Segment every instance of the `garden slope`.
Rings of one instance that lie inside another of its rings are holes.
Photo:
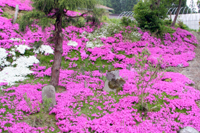
[[[187,67],[174,67],[175,72],[176,72],[180,73],[184,75],[190,79],[195,82],[194,87],[199,90],[200,90],[200,34],[195,32],[191,32],[198,40],[198,44],[195,50],[196,56],[195,54],[195,58],[191,61],[187,62],[189,63],[189,66]]]

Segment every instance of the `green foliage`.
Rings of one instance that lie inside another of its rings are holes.
[[[166,71],[167,72],[174,72],[174,69],[172,67],[166,68],[165,72]]]
[[[162,27],[163,35],[165,34],[163,33],[167,33],[171,34],[175,32],[175,30],[168,26],[164,26]]]
[[[172,20],[171,19],[167,19],[165,20],[164,21],[164,25],[171,26],[172,22]]]
[[[32,75],[27,75],[26,78],[28,78],[22,81],[17,81],[14,83],[21,84],[35,84],[39,83],[44,84],[49,84],[50,82],[51,77],[50,76],[46,76],[38,78],[37,79],[34,75],[30,74]]]
[[[93,16],[99,18],[101,20],[103,16],[104,14],[105,16],[106,10],[105,9],[99,8],[94,8],[93,11]]]
[[[137,20],[138,24],[139,27],[144,30],[148,30],[152,33],[156,33],[158,35],[162,36],[162,32],[163,21],[162,19],[166,18],[167,8],[164,8],[164,4],[160,4],[159,6],[155,6],[154,2],[150,1],[144,1],[146,2],[141,1],[137,3],[138,4],[134,6],[134,18]]]
[[[113,19],[109,19],[108,22],[109,23],[119,25],[121,22],[121,20],[116,18],[111,18]]]
[[[182,22],[183,21],[178,21],[177,23],[179,28],[187,30],[189,30],[189,27]]]
[[[121,23],[119,23],[123,26],[129,26],[134,27],[134,25],[137,25],[137,22],[132,20],[131,19],[127,17],[123,17],[121,20]]]
[[[139,106],[141,110],[139,111],[145,112],[149,110],[147,105],[144,101],[144,100],[147,95],[146,93],[145,95],[145,91],[147,87],[152,87],[155,81],[162,77],[163,75],[159,77],[158,76],[158,71],[160,68],[160,60],[158,60],[158,64],[154,65],[152,65],[150,61],[147,60],[147,59],[150,55],[149,51],[146,48],[142,50],[142,52],[137,55],[136,56],[135,61],[136,59],[135,67],[137,67],[136,72],[137,70],[138,75],[136,84],[138,91],[139,94],[140,92],[139,98],[140,96],[140,102],[139,100],[140,105]],[[149,79],[145,78],[148,77],[149,77]]]
[[[131,11],[134,6],[138,1],[139,0],[109,0],[111,4],[111,6],[107,5],[109,4],[105,5],[108,6],[114,9],[113,13],[118,14],[119,14],[124,11]]]
[[[39,105],[40,103],[40,107],[42,107],[40,111],[46,113],[48,113],[51,106],[52,100],[52,98],[47,98],[45,95],[45,98],[43,100],[43,108],[40,102]]]
[[[89,25],[94,26],[99,26],[100,25],[100,21],[98,17],[99,16],[87,16],[86,19],[87,24],[89,22],[91,22],[91,24]]]
[[[102,22],[109,22],[109,18],[105,15],[103,15],[102,18]]]
[[[72,25],[80,28],[85,26],[85,24],[86,20],[82,17],[77,17],[79,18],[64,18],[62,22],[62,28],[66,27],[67,26]]]
[[[33,111],[32,106],[32,101],[31,103],[30,98],[27,97],[27,93],[26,93],[22,96],[24,96],[24,98],[28,105],[30,109],[30,113],[31,112]]]
[[[98,3],[105,6],[111,7],[112,5],[111,0],[98,0]]]
[[[55,115],[49,115],[48,113],[51,106],[52,99],[50,98],[46,98],[46,96],[43,100],[43,104],[42,104],[38,102],[40,108],[40,112],[36,113],[37,111],[37,105],[34,110],[32,106],[32,101],[31,103],[30,98],[27,97],[27,93],[25,93],[24,96],[24,98],[28,105],[31,110],[29,111],[34,114],[32,114],[27,117],[26,117],[22,120],[31,126],[34,127],[47,127],[45,126],[49,127],[47,128],[54,127],[56,131],[59,131],[58,126],[57,128],[56,122]]]
[[[32,6],[36,8],[35,9],[24,14],[20,20],[18,20],[19,26],[21,31],[25,31],[26,26],[28,26],[32,24],[32,23],[36,23],[44,28],[48,26],[50,26],[50,24],[55,24],[55,19],[48,16],[48,14],[53,12],[53,9],[55,9],[54,14],[56,10],[56,13],[55,18],[57,18],[60,13],[62,19],[63,16],[64,18],[64,9],[69,10],[75,10],[78,8],[82,8],[93,9],[95,4],[96,4],[96,0],[76,0],[72,1],[66,0],[56,0],[58,1],[52,0],[33,0],[33,2]],[[62,25],[63,27],[68,25]],[[81,25],[82,27],[82,24],[78,24]]]
[[[5,12],[3,12],[3,15],[2,13],[1,17],[5,17],[9,19],[13,18],[12,17],[12,16]]]
[[[43,44],[43,41],[34,41],[36,42],[32,43],[32,46],[37,49]]]
[[[87,36],[87,38],[91,38],[91,40],[94,38],[98,38],[98,36],[102,36],[101,35],[108,37],[116,35],[114,34],[121,32],[119,31],[123,31],[122,33],[124,40],[129,41],[135,42],[140,40],[141,36],[137,31],[137,29],[132,27],[131,28],[130,30],[127,30],[126,27],[119,24],[108,23],[107,25],[103,25],[105,26],[99,29],[92,33],[94,34]],[[98,43],[98,44],[102,43],[100,39]],[[97,39],[95,42],[96,42],[99,40]],[[96,34],[97,37],[95,37]]]
[[[77,112],[77,108],[81,108],[81,110],[79,112],[78,116],[82,115],[83,114],[92,119],[99,118],[105,115],[104,111],[108,112],[109,114],[113,112],[108,111],[107,109],[103,109],[105,107],[104,103],[107,102],[103,99],[110,97],[116,100],[116,102],[114,103],[120,102],[118,101],[128,95],[123,95],[123,96],[116,94],[113,92],[109,92],[109,94],[105,96],[101,95],[99,95],[98,91],[94,91],[94,96],[89,96],[83,101],[79,100],[80,98],[80,96],[79,95],[74,98],[76,99],[78,104],[75,105],[77,105],[74,109],[73,107],[74,112]],[[99,117],[97,116],[93,116],[91,115],[96,113],[96,114],[100,114]],[[103,110],[100,110],[96,107],[100,106],[102,109]],[[98,99],[98,101],[91,100],[94,98]],[[108,105],[112,104],[113,103],[109,103]],[[72,106],[69,107],[72,108]],[[90,104],[93,103],[92,105]],[[100,102],[101,101],[103,102]]]
[[[52,19],[45,17],[45,13],[41,11],[32,10],[32,11],[25,13],[20,20],[18,20],[19,25],[20,23],[19,27],[21,31],[25,31],[26,26],[29,26],[34,23],[38,23],[37,24],[42,26],[43,28],[47,26],[50,26],[50,24],[52,21]]]

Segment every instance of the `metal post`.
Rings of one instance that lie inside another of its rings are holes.
[[[170,20],[172,20],[171,16],[172,14],[171,10],[170,12]]]
[[[17,3],[15,10],[15,14],[14,17],[13,24],[16,22],[19,9],[19,7]]]

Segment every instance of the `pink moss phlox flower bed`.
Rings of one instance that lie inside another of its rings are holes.
[[[73,25],[63,29],[64,38],[63,49],[63,56],[67,60],[71,60],[71,67],[76,67],[72,62],[80,57],[68,58],[68,53],[72,50],[80,51],[82,60],[87,58],[91,61],[96,61],[100,56],[102,60],[113,61],[114,68],[124,68],[120,70],[120,76],[127,80],[123,87],[123,91],[119,91],[118,95],[121,96],[134,93],[137,96],[130,96],[122,97],[118,102],[104,91],[98,91],[96,98],[93,91],[100,90],[104,87],[104,81],[99,78],[107,74],[101,73],[97,70],[92,72],[92,78],[89,72],[85,72],[85,75],[79,74],[74,80],[70,76],[75,72],[72,70],[60,70],[60,74],[59,85],[65,87],[66,91],[62,93],[56,93],[56,98],[57,104],[50,114],[55,113],[55,117],[57,121],[57,125],[62,132],[88,132],[88,128],[98,132],[124,132],[128,133],[139,132],[144,132],[148,133],[152,132],[159,133],[165,132],[176,133],[180,127],[190,126],[195,128],[200,132],[200,110],[194,101],[200,100],[200,92],[187,84],[194,83],[183,75],[178,73],[166,72],[164,77],[155,82],[152,88],[147,88],[145,92],[149,94],[144,101],[154,104],[157,102],[156,95],[163,100],[164,104],[160,110],[156,112],[148,112],[146,120],[142,120],[142,118],[135,108],[131,108],[138,103],[139,99],[137,95],[139,95],[137,88],[135,84],[137,79],[135,79],[137,74],[134,69],[128,70],[126,68],[127,64],[135,64],[135,57],[129,58],[124,55],[139,54],[145,47],[149,50],[151,54],[148,60],[155,64],[157,63],[157,59],[162,55],[163,60],[162,67],[176,66],[180,64],[184,67],[189,66],[188,61],[194,59],[195,55],[194,50],[196,46],[192,45],[198,42],[192,34],[185,30],[178,28],[173,34],[172,38],[169,33],[164,36],[164,46],[160,40],[152,36],[147,32],[142,32],[139,28],[135,27],[141,35],[141,40],[136,42],[125,41],[122,32],[118,33],[111,37],[101,38],[102,42],[106,45],[99,47],[91,48],[87,48],[86,44],[89,40],[82,34],[83,32],[90,33],[94,30],[94,27],[87,26],[83,28],[78,28]],[[25,112],[30,115],[40,110],[37,102],[42,102],[41,90],[44,85],[38,83],[34,85],[30,84],[22,84],[17,87],[11,87],[5,90],[5,96],[0,96],[0,102],[5,106],[7,105],[9,109],[15,109],[15,113],[7,113],[3,119],[0,119],[0,127],[9,132],[35,132],[43,131],[46,127],[34,128],[23,122],[17,122],[24,117]],[[51,31],[55,27],[46,28],[44,32],[38,25],[31,25],[39,30],[31,31],[28,27],[25,33],[21,33],[23,37],[14,31],[20,29],[18,24],[12,25],[11,20],[0,17],[0,29],[4,31],[0,33],[0,43],[2,48],[8,49],[13,46],[22,44],[30,46],[36,41],[42,40],[44,45],[48,45],[47,40],[51,35]],[[95,113],[91,115],[96,118],[92,119],[83,114],[79,113],[84,102],[89,102],[91,105],[88,110],[94,106],[104,113]],[[39,78],[51,75],[51,68],[47,68],[36,63],[32,69],[36,78]],[[32,108],[29,107],[23,96],[25,92],[32,103]],[[0,6],[7,4],[10,6],[15,6],[16,2],[11,2],[1,1]],[[161,98],[164,92],[168,95],[173,96],[177,96],[178,98],[171,99],[167,97]],[[67,45],[70,41],[74,41],[78,44],[76,47]],[[6,113],[4,108],[0,108],[0,115]],[[186,113],[181,113],[176,110],[187,109]],[[94,105],[94,103],[103,103],[104,107]],[[21,10],[32,10],[27,5]],[[21,38],[21,41],[9,40],[12,38]],[[170,78],[172,82],[165,82],[165,78]],[[120,51],[124,51],[126,54],[116,54]],[[8,123],[12,124],[9,128],[4,125]],[[131,32],[129,26],[125,32]],[[84,85],[84,79],[87,83],[87,89]],[[0,83],[0,86],[5,86],[7,83]],[[90,55],[86,54],[87,50],[92,53]],[[15,96],[11,103],[11,96]],[[120,62],[114,61],[114,59],[120,60]],[[72,110],[76,108],[76,113]],[[78,101],[76,97],[80,97]],[[98,97],[103,97],[103,100]],[[8,93],[8,91],[14,91]]]
[[[31,0],[1,0],[0,2],[0,6],[4,6],[3,7],[7,5],[11,7],[14,7],[15,8],[18,3],[19,6],[19,10],[32,10],[33,9],[31,5],[32,1],[31,3]]]
[[[155,103],[156,101],[154,94],[159,96],[162,92],[166,92],[168,95],[177,96],[180,98],[176,99],[162,98],[166,102],[163,107],[160,111],[156,112],[148,112],[148,117],[144,122],[141,118],[136,109],[131,108],[134,104],[138,102],[138,96],[130,96],[122,98],[117,104],[115,100],[108,96],[106,96],[107,92],[99,92],[99,95],[103,96],[104,101],[100,101],[100,99],[96,98],[91,99],[92,101],[101,102],[105,105],[103,114],[92,114],[98,118],[92,120],[83,115],[78,115],[82,108],[78,108],[76,113],[73,112],[73,108],[77,106],[77,101],[74,97],[79,96],[81,103],[88,100],[86,100],[88,96],[92,96],[94,95],[91,89],[84,87],[84,83],[80,83],[70,82],[71,78],[69,77],[73,70],[62,70],[60,77],[60,84],[67,88],[66,92],[56,94],[57,105],[55,107],[50,113],[56,113],[57,124],[62,131],[66,132],[70,130],[74,132],[81,132],[83,128],[90,127],[96,131],[100,132],[104,131],[111,132],[123,131],[130,132],[140,132],[144,131],[149,132],[163,132],[161,131],[170,132],[174,132],[180,128],[178,127],[190,126],[194,127],[198,130],[200,130],[199,126],[200,120],[200,110],[195,103],[195,101],[200,99],[200,92],[196,90],[192,87],[185,85],[193,82],[182,75],[178,73],[167,72],[163,78],[172,78],[172,82],[166,82],[161,80],[155,83],[152,89],[148,88],[147,91],[149,95],[145,100],[151,103]],[[37,102],[42,100],[41,93],[41,88],[45,85],[38,84],[34,85],[27,84],[16,87],[12,87],[5,90],[6,91],[15,90],[15,92],[9,93],[5,96],[1,98],[0,102],[7,106],[11,109],[16,109],[15,118],[22,118],[21,115],[23,115],[22,111],[33,113],[27,105],[26,101],[24,100],[23,96],[26,92],[32,103],[33,108],[38,105]],[[134,83],[133,77],[134,78],[136,73],[125,70],[120,70],[120,74],[123,78],[127,78],[126,84],[124,86],[124,91],[120,92],[119,95],[124,95],[128,93],[137,92],[137,89]],[[3,120],[1,123],[1,128],[6,123],[10,123],[14,125],[7,129],[11,130],[22,131],[22,129],[16,126],[12,113],[7,119],[11,120],[4,122]],[[94,83],[99,81],[104,82],[99,79],[91,78],[87,72],[86,75],[77,77],[77,81],[81,78]],[[188,109],[187,114],[179,113],[175,112],[175,108],[182,109]],[[100,88],[102,87],[95,84],[90,83],[87,85],[95,90],[95,88]],[[27,128],[24,127],[24,131],[30,131],[35,129],[28,126],[29,125],[24,124]],[[14,101],[10,103],[9,98],[11,96],[16,96]],[[138,125],[133,121],[136,120],[141,123]],[[95,76],[101,76],[97,71]],[[181,122],[176,122],[175,119],[177,119]],[[49,75],[50,71],[48,71],[47,75]],[[66,85],[62,85],[64,81]],[[103,110],[100,107],[99,110]],[[73,126],[71,122],[73,121]],[[81,107],[81,104],[78,105]]]

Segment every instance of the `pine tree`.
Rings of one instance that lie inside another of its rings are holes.
[[[54,55],[54,61],[51,70],[51,79],[50,84],[54,86],[55,87],[58,85],[60,72],[62,55],[63,51],[62,44],[63,46],[62,22],[66,17],[71,18],[73,17],[66,14],[68,10],[75,10],[79,8],[85,9],[94,9],[96,2],[96,0],[32,0],[33,4],[32,5],[35,9],[23,15],[23,16],[19,22],[21,31],[25,31],[26,26],[31,24],[36,20],[37,20],[37,24],[42,26],[44,29],[46,26],[50,26],[50,24],[54,24],[54,28],[55,26],[53,41],[55,42]],[[78,16],[74,16],[73,18],[78,17],[83,17],[84,14],[87,14],[85,13],[82,14]]]

